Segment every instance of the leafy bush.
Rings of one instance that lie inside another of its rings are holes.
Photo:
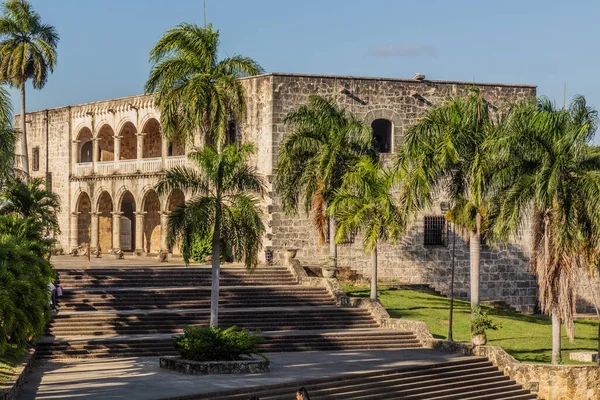
[[[235,326],[225,329],[211,325],[209,326],[185,326],[183,336],[174,338],[174,343],[177,350],[184,359],[195,361],[228,361],[241,360],[244,356],[248,356],[256,355],[268,361],[268,360],[258,349],[260,344],[264,342],[264,338],[258,335],[259,331],[251,332],[247,329],[241,329]]]
[[[212,254],[212,234],[205,237],[198,235],[194,235],[190,245],[190,259],[196,262],[204,262],[206,257]]]
[[[486,330],[497,330],[501,327],[493,323],[491,319],[488,316],[488,311],[484,311],[479,307],[475,307],[473,311],[474,311],[475,317],[471,323],[471,331],[472,335],[480,335],[485,334]]]

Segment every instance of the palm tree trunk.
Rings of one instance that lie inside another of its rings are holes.
[[[561,324],[560,317],[558,311],[555,306],[552,311],[552,364],[561,364]]]
[[[21,160],[20,160],[22,164],[21,168],[27,178],[29,175],[28,150],[27,138],[26,131],[26,102],[25,85],[25,81],[23,81],[20,88],[21,116]]]
[[[211,262],[212,266],[212,276],[211,299],[211,306],[210,325],[218,326],[219,296],[220,270],[220,226],[221,212],[220,207],[216,212],[214,230],[213,229],[212,248],[212,258]]]
[[[371,268],[371,291],[370,298],[373,300],[377,300],[377,269],[378,265],[377,254],[377,243],[374,248],[372,253]]]
[[[480,299],[480,295],[479,291],[480,287],[480,232],[472,232],[470,239],[470,280],[471,302],[471,308],[473,309],[479,305]]]
[[[330,265],[333,269],[337,267],[337,245],[335,242],[336,226],[336,222],[333,216],[330,220],[329,229],[329,245]]]

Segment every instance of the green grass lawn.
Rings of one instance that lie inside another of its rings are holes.
[[[17,352],[15,346],[9,345],[7,350],[4,355],[0,355],[0,385],[4,384],[12,375],[16,366],[22,361],[26,354],[20,353]]]
[[[534,362],[547,363],[551,362],[551,322],[549,318],[541,316],[530,316],[505,310],[490,308],[489,314],[493,322],[502,326],[499,330],[488,332],[488,344],[500,346],[517,359],[524,362]],[[411,290],[400,289],[396,290],[381,287],[379,291],[380,300],[392,318],[400,318],[425,322],[434,337],[446,340],[448,332],[449,302],[448,298]],[[562,349],[563,363],[569,363],[569,352],[576,350],[597,350],[597,342],[598,322],[589,320],[577,320],[576,325],[576,341],[570,343],[563,328]],[[462,301],[454,301],[454,321],[453,335],[455,341],[470,341],[470,303]],[[356,286],[349,284],[342,285],[349,296],[368,297],[370,292],[368,286]]]

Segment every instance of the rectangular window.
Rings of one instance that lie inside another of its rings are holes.
[[[35,171],[39,171],[39,160],[40,156],[39,147],[34,147],[32,150],[32,170]]]
[[[446,222],[444,216],[424,216],[424,246],[445,246],[447,241],[447,237]]]

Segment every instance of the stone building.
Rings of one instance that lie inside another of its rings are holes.
[[[177,143],[169,143],[161,134],[159,111],[154,107],[152,95],[129,97],[27,113],[30,170],[33,176],[48,177],[53,189],[62,199],[59,242],[67,252],[85,242],[104,251],[119,248],[142,256],[168,250],[165,236],[169,211],[185,200],[182,192],[159,197],[153,187],[166,169],[186,164],[185,149]],[[253,161],[270,185],[279,145],[288,130],[283,120],[287,113],[304,103],[311,94],[335,96],[338,103],[371,125],[383,159],[388,161],[406,129],[428,109],[448,97],[463,94],[468,87],[477,86],[493,107],[500,107],[503,103],[536,96],[536,86],[480,83],[271,73],[242,79],[247,94],[247,113],[244,121],[229,124],[230,140],[256,143],[257,151]],[[443,292],[448,289],[452,234],[443,217],[444,204],[440,203],[419,218],[400,244],[383,244],[379,251],[380,277],[410,283],[429,284]],[[526,246],[511,245],[503,248],[483,247],[481,260],[481,297],[491,299],[500,299],[523,311],[533,311],[537,293],[535,280],[528,272]],[[284,215],[275,194],[270,190],[263,202],[267,231],[262,258],[282,262],[284,249],[298,248],[298,259],[307,264],[319,264],[327,261],[328,247],[319,244],[306,216]],[[365,275],[369,274],[369,258],[363,255],[359,238],[355,242],[339,246],[340,266],[349,266]],[[469,289],[468,244],[457,236],[456,291],[467,298]]]

